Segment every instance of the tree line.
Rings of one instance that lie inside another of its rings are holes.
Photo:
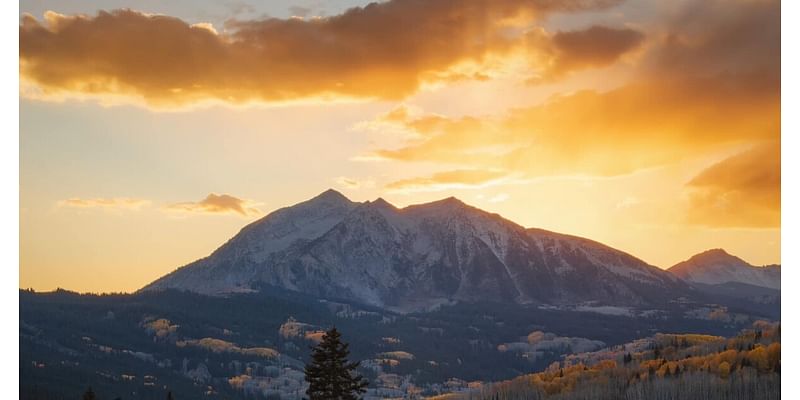
[[[511,380],[481,386],[480,390],[441,396],[437,399],[512,400],[597,400],[613,398],[629,400],[774,399],[780,399],[780,324],[757,323],[756,329],[750,329],[731,339],[700,335],[657,335],[648,348],[631,352],[622,347],[617,352],[609,351],[591,353],[585,360],[578,357],[555,363],[542,372],[526,375]]]
[[[369,382],[363,377],[355,372],[360,363],[347,360],[350,354],[348,343],[344,342],[338,330],[333,326],[323,335],[320,343],[311,348],[311,358],[305,369],[305,379],[309,384],[306,394],[309,400],[358,400],[361,394],[365,393]],[[83,393],[82,400],[98,400],[91,386]],[[166,393],[166,400],[175,400],[171,391]],[[122,400],[118,398],[114,400]]]

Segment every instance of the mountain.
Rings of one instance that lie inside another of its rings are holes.
[[[291,246],[302,246],[321,236],[343,220],[359,204],[350,201],[340,193],[333,190],[328,190],[307,201],[275,211],[261,219],[244,227],[238,234],[207,257],[189,264],[161,278],[143,289],[179,288],[203,294],[213,294],[243,291],[251,291],[250,286],[260,269],[269,267]]]
[[[264,287],[277,287],[322,297],[344,299],[396,310],[418,310],[458,301],[477,302],[482,301],[523,304],[575,304],[589,301],[612,305],[636,306],[664,302],[683,295],[689,287],[671,274],[623,252],[587,239],[536,229],[527,229],[497,215],[469,206],[454,197],[398,209],[382,199],[361,203],[353,202],[336,191],[328,190],[313,199],[276,211],[249,225],[208,257],[186,265],[146,286],[144,291],[173,288],[208,294],[248,291]]]
[[[62,290],[51,292],[19,291],[19,337],[20,399],[79,399],[89,385],[100,399],[165,399],[168,389],[178,399],[236,400],[299,399],[305,390],[303,368],[320,330],[336,325],[350,344],[352,359],[362,361],[359,372],[370,379],[371,385],[364,399],[417,398],[467,390],[468,381],[498,381],[544,369],[567,354],[627,343],[662,331],[730,336],[756,322],[780,317],[780,306],[761,307],[769,313],[741,314],[741,309],[728,305],[723,309],[704,302],[675,302],[661,310],[645,309],[634,315],[609,314],[577,309],[506,304],[461,302],[424,313],[405,314],[357,304],[324,300],[312,295],[278,290],[211,296],[172,290],[139,292],[132,294],[79,294]]]
[[[772,265],[760,267],[754,266],[731,254],[722,249],[712,249],[696,255],[685,261],[679,263],[668,269],[668,271],[689,282],[703,284],[714,284],[741,283],[780,290],[780,265]]]

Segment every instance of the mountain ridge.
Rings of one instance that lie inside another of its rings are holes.
[[[754,266],[720,248],[715,248],[699,253],[669,268],[668,271],[690,283],[708,284],[742,283],[780,290],[780,265]]]
[[[277,210],[247,226],[210,255],[180,268],[146,286],[142,290],[175,288],[206,294],[220,294],[252,290],[260,285],[269,285],[325,297],[338,296],[376,306],[402,310],[424,309],[458,301],[493,301],[522,304],[544,303],[549,304],[592,302],[619,305],[642,305],[666,301],[686,293],[688,286],[676,277],[631,255],[589,239],[522,226],[500,216],[467,204],[454,197],[398,208],[381,198],[365,202],[353,202],[337,191],[329,189],[312,199]]]

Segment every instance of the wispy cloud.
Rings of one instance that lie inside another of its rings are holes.
[[[637,206],[638,205],[642,203],[642,201],[638,198],[634,196],[628,196],[617,202],[616,207],[617,210],[621,210],[626,209]]]
[[[404,192],[437,191],[452,189],[478,188],[485,187],[499,183],[509,175],[505,172],[501,171],[470,169],[463,169],[461,170],[455,170],[439,172],[429,176],[412,178],[395,181],[386,185],[385,188],[391,192]]]
[[[355,178],[343,176],[339,176],[334,180],[337,184],[348,189],[352,189],[371,188],[375,187],[375,180],[370,178],[363,179],[361,178]]]
[[[510,199],[511,197],[509,194],[505,193],[500,193],[498,194],[488,198],[487,201],[491,203],[501,203],[506,201]]]
[[[57,202],[59,207],[82,208],[97,208],[123,210],[138,210],[151,204],[150,200],[131,198],[71,198]]]
[[[250,200],[245,200],[226,194],[216,194],[212,193],[202,200],[195,202],[183,202],[167,205],[163,207],[164,211],[183,213],[218,214],[237,214],[244,217],[257,216],[263,213],[255,206],[258,204]]]

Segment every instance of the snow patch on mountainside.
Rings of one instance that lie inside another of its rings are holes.
[[[528,229],[452,198],[399,209],[382,199],[362,203],[352,202],[338,192],[329,190],[310,200],[276,211],[249,225],[208,257],[185,266],[147,286],[143,290],[174,288],[209,294],[219,294],[246,291],[265,284],[330,299],[346,299],[401,312],[429,310],[459,301],[487,301],[526,304],[530,303],[575,304],[592,301],[615,305],[634,306],[671,299],[687,289],[684,283],[668,273],[625,253],[587,239],[536,229]]]

